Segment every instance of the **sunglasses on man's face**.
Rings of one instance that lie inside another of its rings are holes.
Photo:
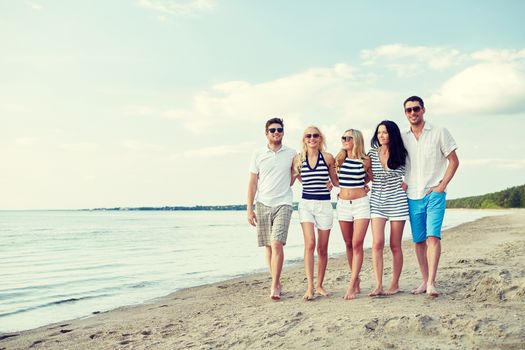
[[[305,139],[309,139],[312,138],[316,139],[320,137],[320,134],[316,133],[312,134],[305,134],[304,137]]]
[[[341,138],[342,142],[348,142],[353,140],[353,137],[351,136],[342,136]]]
[[[283,128],[269,128],[268,131],[273,134],[273,133],[277,132],[281,133],[283,132]]]
[[[421,107],[419,106],[414,106],[416,107],[411,107],[405,108],[405,112],[409,114],[410,113],[412,113],[412,111],[416,113],[420,111],[421,109]]]

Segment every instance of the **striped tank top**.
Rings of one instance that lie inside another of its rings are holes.
[[[363,162],[362,160],[346,158],[341,166],[339,170],[338,176],[340,188],[351,188],[364,187],[365,183],[365,172]]]
[[[302,183],[302,198],[310,200],[330,200],[330,192],[326,185],[329,181],[329,174],[328,167],[320,151],[315,168],[311,168],[308,162],[308,155],[303,162],[300,170],[300,174]]]

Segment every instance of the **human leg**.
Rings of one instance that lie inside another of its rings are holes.
[[[363,258],[363,243],[369,223],[370,219],[356,219],[354,222],[354,233],[352,243],[353,248],[352,269],[352,273],[349,285],[347,292],[343,298],[347,300],[354,299],[357,295],[359,291],[359,274],[362,266]]]
[[[392,280],[390,285],[387,291],[385,291],[385,294],[390,295],[396,294],[400,291],[399,286],[399,280],[401,273],[403,265],[402,238],[405,222],[406,221],[390,221],[390,247],[392,254]]]
[[[372,233],[373,237],[372,250],[372,258],[375,277],[376,281],[376,288],[367,295],[372,296],[377,296],[383,294],[382,280],[383,270],[383,261],[384,239],[384,231],[386,222],[386,218],[377,217],[371,218],[372,226]]]
[[[270,297],[275,300],[279,300],[281,293],[281,288],[280,279],[284,258],[283,243],[279,241],[273,241],[271,245],[272,254],[271,259],[271,265],[272,279],[271,292]]]
[[[441,241],[436,237],[431,236],[427,238],[428,246],[427,250],[428,268],[428,274],[427,291],[426,289],[427,294],[434,297],[440,295],[436,288],[435,283],[436,276],[441,253]]]
[[[354,228],[353,221],[339,221],[339,223],[341,231],[345,245],[345,250],[348,264],[350,271],[352,267],[353,248],[352,244],[352,240]]]
[[[417,287],[411,290],[411,293],[416,294],[420,294],[426,292],[428,277],[427,247],[426,238],[427,233],[426,228],[426,205],[429,198],[425,197],[417,200],[408,199],[410,221],[413,240],[415,244],[415,250],[418,263],[422,278],[422,283]]]
[[[271,298],[275,300],[280,299],[281,289],[281,284],[280,279],[284,258],[284,246],[287,240],[288,230],[293,210],[291,206],[287,205],[283,205],[273,208],[273,214],[272,212],[273,220],[271,231],[271,265],[272,277]]]
[[[312,300],[314,296],[314,252],[316,243],[315,240],[314,224],[309,222],[302,222],[301,225],[303,233],[304,241],[304,259],[305,271],[307,279],[307,289],[305,295],[302,297],[306,300]]]
[[[429,196],[427,211],[427,232],[428,237],[427,242],[428,246],[427,250],[428,268],[428,277],[427,294],[433,296],[438,296],[439,294],[436,288],[435,283],[441,252],[441,230],[445,212],[446,202],[446,193],[432,192]]]
[[[330,294],[324,289],[323,285],[326,269],[328,261],[328,244],[329,240],[330,230],[324,230],[318,229],[317,251],[318,259],[318,272],[316,288],[317,293],[324,296],[328,296]]]
[[[270,274],[271,275],[272,275],[271,260],[272,256],[272,252],[271,245],[267,245],[269,246],[265,246],[265,257]]]
[[[419,287],[415,288],[410,292],[413,294],[418,294],[425,293],[427,288],[428,276],[428,271],[427,248],[427,243],[428,242],[425,241],[416,243],[415,249],[418,262],[422,278],[422,282]]]

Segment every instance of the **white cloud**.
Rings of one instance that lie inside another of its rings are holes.
[[[36,11],[40,11],[42,8],[43,7],[39,4],[35,2],[31,1],[26,1],[26,3],[32,10]]]
[[[430,100],[435,111],[439,113],[450,114],[501,114],[521,112],[525,110],[525,62],[517,63],[501,63],[492,62],[477,64],[467,68],[447,80],[441,87],[437,93],[431,96]]]
[[[39,142],[39,138],[33,137],[20,137],[15,140],[15,142],[17,145],[26,146],[30,146],[35,145]]]
[[[203,12],[211,11],[215,6],[215,0],[145,0],[138,0],[139,7],[140,6],[166,14],[180,16],[193,16]],[[165,21],[167,17],[161,16],[157,18],[161,21]]]
[[[472,53],[471,57],[475,60],[483,61],[500,62],[510,62],[518,60],[525,60],[525,49],[519,50],[503,50],[489,49],[485,49]]]
[[[328,118],[332,120],[342,118],[348,120],[364,120],[370,117],[370,106],[374,106],[374,113],[383,114],[388,108],[395,95],[398,99],[396,92],[387,92],[370,87],[367,79],[361,79],[361,74],[352,67],[345,64],[338,64],[327,68],[313,68],[300,73],[257,84],[241,81],[232,81],[218,84],[195,95],[190,106],[183,108],[174,108],[161,113],[162,117],[180,120],[187,128],[197,133],[207,132],[214,127],[233,122],[261,122],[272,116],[285,116],[288,131],[290,126],[300,128],[311,119],[319,121]]]
[[[80,142],[78,143],[66,143],[60,144],[59,143],[58,148],[66,151],[73,152],[91,151],[99,149],[99,145],[94,143],[84,142]]]
[[[125,148],[133,151],[146,152],[159,152],[164,150],[164,147],[160,145],[148,143],[145,143],[141,141],[135,140],[124,140],[119,144]]]
[[[394,71],[400,76],[404,77],[416,74],[428,69],[441,71],[460,64],[464,62],[468,57],[455,49],[438,47],[418,46],[410,46],[399,44],[390,44],[381,46],[371,50],[361,50],[361,57],[364,66],[369,65],[382,64],[389,69]]]
[[[156,109],[150,106],[146,105],[129,105],[124,107],[124,112],[126,115],[137,116],[145,117],[152,116],[159,113]]]
[[[215,156],[223,156],[241,154],[251,153],[255,146],[255,142],[243,142],[243,143],[227,145],[220,145],[209,147],[200,148],[187,150],[180,153],[174,154],[172,155],[172,159],[187,158],[203,158]]]

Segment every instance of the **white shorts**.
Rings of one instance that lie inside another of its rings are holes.
[[[298,206],[299,217],[301,223],[306,222],[314,223],[317,228],[321,230],[328,230],[332,228],[333,224],[333,213],[334,211],[330,200],[309,200],[301,199]]]
[[[355,200],[348,200],[338,199],[337,206],[337,215],[339,221],[353,221],[359,219],[370,219],[370,205],[369,198],[370,197],[366,196]]]

